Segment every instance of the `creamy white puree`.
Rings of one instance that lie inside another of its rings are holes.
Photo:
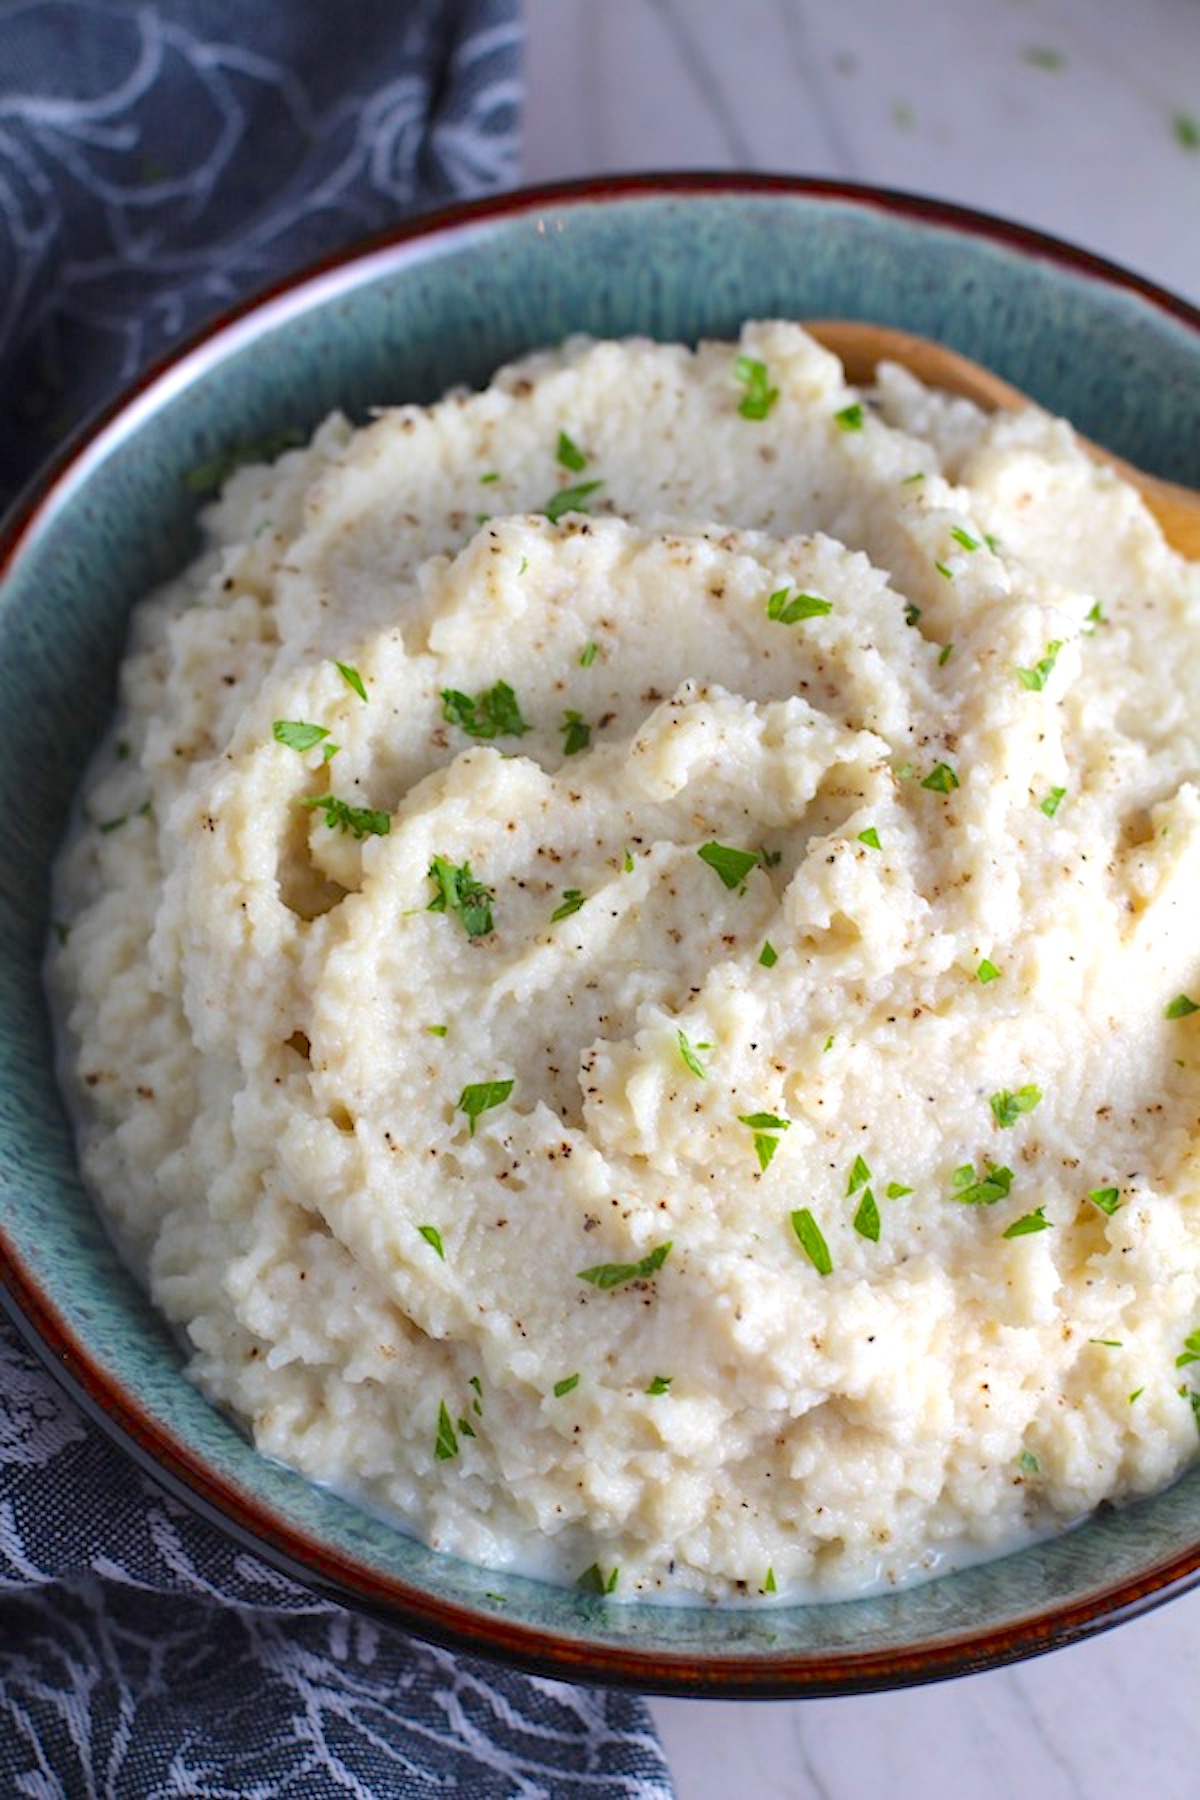
[[[53,968],[89,1181],[158,1306],[186,1338],[192,1377],[273,1455],[382,1507],[439,1549],[640,1595],[837,1597],[990,1553],[1170,1481],[1200,1447],[1185,1340],[1200,1327],[1200,1020],[1171,1002],[1200,996],[1199,573],[1167,550],[1138,499],[1041,412],[991,419],[889,370],[865,397],[796,325],[757,323],[735,345],[571,344],[501,372],[489,391],[321,428],[310,447],[236,474],[208,515],[209,549],[178,581],[137,609],[117,725],[86,781],[83,823],[59,866],[57,914],[67,928]],[[460,694],[484,717],[508,684],[526,730],[472,738]],[[746,418],[737,355],[766,366],[767,417]],[[455,909],[454,869],[486,887],[494,928]],[[308,749],[277,740],[277,722],[321,727]],[[573,512],[546,518],[551,495],[591,483]],[[644,1270],[605,1286],[582,1270]]]

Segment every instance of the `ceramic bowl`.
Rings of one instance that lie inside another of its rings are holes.
[[[20,1327],[95,1418],[168,1488],[264,1559],[323,1592],[428,1636],[549,1674],[666,1692],[761,1696],[865,1690],[961,1673],[1066,1643],[1200,1581],[1200,1465],[1158,1498],[1095,1518],[1061,1538],[892,1596],[819,1606],[720,1611],[611,1602],[473,1568],[425,1549],[365,1512],[257,1455],[184,1379],[179,1351],[114,1253],[81,1186],[56,1081],[40,968],[47,928],[47,873],[78,779],[110,709],[129,603],[190,558],[197,540],[188,470],[289,428],[312,428],[329,409],[434,398],[451,383],[483,383],[504,360],[577,331],[684,339],[734,333],[745,316],[870,316],[941,338],[991,366],[1136,464],[1200,486],[1200,313],[1129,275],[1029,231],[910,197],[825,184],[729,177],[618,180],[522,194],[431,217],[296,279],[220,325],[150,376],[72,448],[15,511],[0,536],[0,717],[4,721],[7,806],[0,969],[0,1265],[7,1304]]]

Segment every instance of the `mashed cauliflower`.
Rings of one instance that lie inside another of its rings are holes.
[[[614,1595],[843,1597],[978,1558],[1170,1481],[1199,1449],[1200,1099],[1200,580],[1162,541],[1137,497],[1041,412],[990,418],[886,368],[866,395],[795,324],[753,323],[736,346],[574,342],[501,371],[488,391],[385,412],[361,431],[334,417],[306,448],[236,474],[207,516],[209,548],[136,614],[117,725],[86,781],[82,821],[60,862],[54,976],[88,1179],[207,1395],[245,1421],[260,1449],[389,1513],[436,1548]]]

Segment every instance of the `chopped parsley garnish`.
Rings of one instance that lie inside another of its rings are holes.
[[[1040,809],[1047,818],[1054,818],[1067,792],[1067,788],[1060,786],[1049,788],[1047,793],[1038,804]]]
[[[872,849],[881,850],[882,846],[876,828],[870,826],[858,834],[857,841]]]
[[[560,728],[564,738],[564,756],[570,756],[581,752],[589,747],[591,736],[591,727],[576,710],[566,710]]]
[[[1000,977],[1001,971],[989,959],[985,958],[980,962],[976,971],[976,977],[981,985],[987,985]]]
[[[954,647],[954,643],[948,643],[942,647],[937,659],[938,667],[944,667],[948,662],[953,653]]]
[[[468,938],[484,937],[494,929],[491,906],[494,896],[493,891],[474,879],[468,862],[457,867],[441,856],[434,856],[426,877],[433,881],[438,891],[426,910],[438,912],[445,911],[457,916]]]
[[[624,854],[622,867],[625,873],[633,872],[635,865],[634,858],[632,852],[627,849]]]
[[[495,1080],[464,1086],[456,1107],[468,1117],[470,1128],[469,1135],[474,1136],[477,1119],[484,1113],[500,1105],[509,1098],[514,1086],[514,1078],[505,1080]]]
[[[364,807],[355,807],[331,794],[301,798],[299,804],[306,809],[323,811],[328,828],[352,833],[356,839],[362,839],[369,835],[386,836],[390,833],[391,817],[387,812]]]
[[[989,532],[983,532],[983,540],[990,552],[995,555],[999,553],[1001,546],[1001,540],[995,535]]]
[[[594,1265],[577,1273],[577,1277],[602,1290],[612,1289],[628,1281],[647,1278],[657,1272],[665,1262],[673,1245],[669,1239],[657,1247],[636,1263],[609,1263]]]
[[[498,681],[488,690],[473,698],[457,690],[442,689],[443,718],[478,740],[491,740],[500,735],[523,736],[530,728],[523,718],[514,690],[507,682]]]
[[[431,1225],[426,1224],[418,1226],[418,1231],[420,1235],[434,1250],[440,1259],[445,1260],[444,1244],[437,1228]]]
[[[960,786],[959,779],[952,766],[944,762],[939,762],[920,784],[923,789],[947,794]]]
[[[969,552],[978,551],[981,547],[981,541],[975,538],[964,529],[958,526],[953,526],[950,530],[950,536],[964,549]]]
[[[586,512],[589,497],[604,485],[601,480],[593,480],[572,486],[561,488],[548,500],[542,510],[549,522],[556,525],[566,514],[573,512]]]
[[[875,1242],[879,1242],[881,1225],[878,1207],[870,1187],[866,1187],[863,1191],[861,1199],[853,1220],[853,1227],[863,1237]]]
[[[848,1197],[852,1195],[871,1180],[871,1171],[861,1155],[856,1155],[848,1177],[846,1192]]]
[[[483,474],[479,477],[480,484],[493,484],[498,482],[500,478],[498,471],[490,471]]]
[[[598,653],[598,644],[594,641],[590,641],[584,648],[578,659],[579,667],[588,668],[593,664]]]
[[[1057,72],[1064,67],[1066,59],[1061,51],[1047,46],[1032,44],[1025,47],[1022,53],[1022,58],[1025,63],[1046,72]]]
[[[279,719],[274,721],[272,729],[275,741],[298,752],[306,752],[322,742],[330,736],[328,729],[313,723],[303,721]],[[337,746],[330,746],[326,752],[326,761],[334,752]]]
[[[761,421],[766,419],[779,398],[779,388],[771,386],[767,365],[760,360],[740,355],[735,360],[733,367],[735,378],[744,385],[746,390],[738,408],[739,414],[749,420]]]
[[[777,1134],[790,1128],[791,1120],[766,1112],[758,1112],[746,1115],[738,1115],[738,1121],[752,1130],[754,1148],[762,1173],[768,1169],[778,1147],[779,1139]]]
[[[1092,634],[1097,626],[1108,623],[1101,601],[1096,601],[1085,616],[1085,627],[1090,628],[1088,635]]]
[[[778,954],[771,942],[767,939],[763,945],[758,958],[759,965],[769,969],[775,966],[778,960]]]
[[[1184,1341],[1184,1351],[1175,1359],[1175,1367],[1180,1368],[1196,1363],[1200,1363],[1200,1328],[1187,1336]]]
[[[1119,1348],[1123,1347],[1123,1342],[1120,1340],[1097,1338],[1089,1338],[1087,1343],[1100,1347]]]
[[[362,678],[356,667],[335,660],[335,666],[345,683],[365,702],[369,698]]]
[[[1131,1405],[1137,1401],[1145,1391],[1144,1385],[1131,1392],[1128,1396],[1128,1403]]]
[[[602,1597],[615,1591],[619,1576],[619,1566],[614,1566],[609,1576],[605,1577],[598,1563],[593,1563],[576,1580],[576,1587],[584,1592]]]
[[[286,449],[304,444],[307,435],[298,427],[288,427],[269,437],[232,448],[196,465],[183,475],[183,484],[189,492],[202,496],[216,493],[236,470],[244,466],[273,460]]]
[[[823,1054],[829,1052],[832,1048],[835,1041],[835,1034],[829,1034],[824,1042],[822,1052]]]
[[[579,1384],[580,1376],[577,1372],[560,1380],[554,1384],[553,1391],[554,1397],[561,1398],[575,1389]]]
[[[1036,1474],[1040,1472],[1040,1465],[1038,1459],[1034,1453],[1028,1450],[1023,1450],[1018,1460],[1019,1466],[1025,1474]]]
[[[681,1057],[685,1065],[692,1074],[700,1079],[706,1079],[706,1071],[696,1051],[684,1031],[680,1029],[677,1033],[677,1046]],[[706,1045],[701,1048],[711,1048]]]
[[[107,835],[122,827],[127,821],[128,814],[118,815],[97,823],[96,829],[102,834]]]
[[[666,1394],[670,1391],[673,1377],[669,1376],[655,1375],[644,1391],[648,1395],[658,1396]]]
[[[764,1580],[762,1592],[767,1593],[775,1593],[777,1589],[776,1579],[773,1571],[773,1567],[768,1567]]]
[[[898,1182],[893,1181],[888,1183],[885,1193],[888,1199],[896,1199],[909,1195],[914,1191],[912,1187]]]
[[[922,608],[914,603],[909,603],[904,610],[905,621],[908,626],[915,627],[922,616]]]
[[[556,449],[556,459],[561,466],[573,472],[581,472],[587,465],[588,459],[565,431],[560,431]]]
[[[563,900],[550,916],[553,923],[570,916],[580,910],[586,902],[586,897],[580,890],[574,889],[564,890]]]
[[[954,579],[953,572],[949,566],[940,560],[935,560],[934,566],[937,572],[945,579],[949,581]]]
[[[750,872],[760,861],[758,853],[710,842],[699,848],[697,853],[716,873],[727,889],[742,889]]]
[[[833,1271],[832,1258],[826,1241],[810,1209],[802,1208],[792,1212],[790,1216],[792,1226],[797,1238],[817,1272],[824,1277]]]
[[[1175,139],[1186,150],[1195,151],[1200,148],[1200,124],[1194,116],[1184,111],[1178,111],[1173,115],[1172,126]]]
[[[917,470],[902,478],[900,485],[911,485],[924,481],[926,477],[924,470]]]
[[[1032,1112],[1042,1100],[1041,1090],[1035,1084],[1027,1084],[1014,1091],[1002,1090],[990,1096],[989,1104],[997,1125],[1002,1128],[1010,1128],[1015,1125],[1019,1117]]]
[[[1044,1206],[1039,1206],[1034,1211],[1019,1218],[1007,1227],[1002,1234],[1005,1239],[1013,1239],[1053,1228],[1052,1222],[1045,1217]]]
[[[950,1197],[961,1204],[974,1205],[991,1205],[1008,1196],[1013,1182],[1013,1173],[1011,1169],[986,1163],[984,1175],[978,1175],[972,1165],[966,1163],[955,1170],[952,1178],[953,1190]]]
[[[767,615],[770,620],[788,625],[812,618],[829,615],[832,611],[832,603],[820,596],[799,591],[793,595],[789,586],[772,592],[767,601]]]
[[[1116,1187],[1105,1187],[1090,1191],[1087,1197],[1096,1207],[1108,1216],[1112,1216],[1121,1206],[1120,1190]]]
[[[1044,656],[1031,668],[1017,668],[1015,672],[1022,686],[1029,691],[1039,691],[1043,690],[1054,667],[1063,644],[1063,640],[1052,640],[1047,646]]]
[[[435,1443],[435,1456],[437,1460],[451,1460],[459,1455],[459,1446],[453,1423],[444,1401],[439,1404],[439,1411]]]
[[[1164,1017],[1172,1020],[1187,1016],[1200,1010],[1200,1003],[1195,1002],[1186,993],[1181,993],[1165,1005],[1164,1012]]]
[[[861,431],[864,427],[865,415],[863,405],[858,402],[852,402],[834,414],[835,421],[841,431],[849,433]]]
[[[427,1025],[424,1029],[430,1034],[443,1038],[447,1035],[448,1027],[444,1024],[436,1023]]]
[[[1181,1386],[1179,1390],[1181,1397],[1185,1398],[1191,1407],[1198,1431],[1200,1431],[1200,1389],[1189,1389],[1185,1386]]]

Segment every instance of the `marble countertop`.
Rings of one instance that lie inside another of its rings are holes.
[[[874,182],[980,207],[1068,238],[1200,303],[1200,7],[1192,0],[787,0],[526,0],[529,81],[523,172],[528,182],[641,169],[738,168]],[[1195,1800],[1200,1784],[1200,1591],[1093,1640],[1011,1668],[914,1691],[857,1698],[770,1704],[654,1700],[680,1800],[858,1800],[884,1794],[891,1800],[1117,1800],[1149,1792],[1158,1800]]]

